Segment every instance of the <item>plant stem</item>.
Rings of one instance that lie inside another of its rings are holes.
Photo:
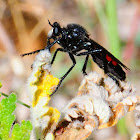
[[[103,7],[100,0],[94,0],[93,3],[93,5],[97,14],[97,16],[102,27],[104,31],[105,35],[107,35],[108,38],[108,32],[107,21],[105,13],[103,9]]]
[[[30,106],[18,100],[17,99],[17,103],[18,103],[27,107],[28,108],[30,108]],[[8,97],[8,95],[4,93],[0,92],[0,94],[6,97]]]
[[[118,34],[117,19],[116,0],[107,0],[106,7],[107,7],[108,23],[109,41],[111,47],[110,48],[112,53],[118,58],[119,58],[121,57],[120,52],[121,52],[120,49],[121,51],[120,47],[120,43]]]

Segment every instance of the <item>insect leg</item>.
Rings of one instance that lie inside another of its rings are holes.
[[[119,86],[119,83],[118,79],[114,77],[111,73],[106,73],[107,75],[115,81],[118,86]]]
[[[45,50],[43,49],[39,49],[41,50],[37,50],[29,53],[21,54],[20,56],[24,57],[24,56],[33,54],[38,53],[42,50]]]
[[[64,52],[66,51],[62,48],[58,48],[55,52],[51,62],[51,66],[52,65],[55,59],[58,52],[59,51]]]
[[[70,72],[72,70],[76,63],[76,61],[74,57],[70,52],[69,55],[73,63],[73,64],[63,77],[61,77],[61,80],[60,80],[58,85],[57,86],[55,90],[51,95],[52,96],[58,89],[62,82]]]
[[[85,52],[75,54],[76,56],[87,55],[85,60],[84,65],[82,69],[83,74],[86,75],[87,75],[86,71],[87,61],[88,63],[89,54],[99,53],[102,52],[102,49],[97,49],[99,50],[93,50]]]
[[[47,40],[47,45],[50,45],[50,39],[52,38],[48,37]]]
[[[38,53],[42,50],[45,50],[43,49],[39,49],[41,50],[37,50],[29,53],[21,54],[22,57],[24,57],[24,56],[33,54]],[[57,41],[61,38],[57,38],[59,39],[53,40],[55,41],[45,47],[45,49],[49,49],[49,51],[51,47],[56,43],[57,43]]]
[[[51,47],[56,43],[58,43],[56,42],[60,40],[60,38],[58,38],[55,40],[50,44],[45,47],[45,49],[49,49],[49,51]]]
[[[87,55],[83,66],[82,71],[84,75],[87,75],[86,70],[88,60],[89,56],[90,55]]]
[[[75,54],[77,56],[87,55],[97,53],[99,53],[103,51],[102,49],[97,49],[99,50],[92,50],[88,51]]]

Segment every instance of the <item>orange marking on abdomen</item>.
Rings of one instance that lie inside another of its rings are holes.
[[[106,56],[107,61],[110,61],[108,62],[112,61],[112,58],[107,55]]]
[[[117,64],[117,62],[113,60],[112,59],[112,63],[115,67]]]

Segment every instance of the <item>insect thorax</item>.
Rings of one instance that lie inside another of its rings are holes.
[[[66,28],[62,28],[63,32],[62,34],[62,38],[60,44],[63,48],[67,47],[68,48],[71,50],[76,49],[74,48],[80,47],[81,43],[85,41],[89,36],[87,32],[82,26],[75,24],[68,24]]]

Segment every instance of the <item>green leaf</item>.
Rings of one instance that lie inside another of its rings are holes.
[[[30,138],[30,134],[32,129],[32,125],[31,125],[30,121],[22,121],[21,125],[17,124],[15,124],[13,128],[11,140],[29,140]]]
[[[16,123],[13,127],[13,129],[11,129],[13,123],[15,119],[14,111],[16,107],[16,103],[17,99],[16,100],[16,95],[12,93],[12,94],[7,97],[8,98],[2,99],[2,101],[0,103],[0,140],[28,140],[30,139],[30,135],[32,128],[32,126],[30,122],[28,121],[22,121],[21,125],[17,124]]]
[[[8,98],[3,99],[0,104],[0,139],[5,140],[6,140],[10,137],[9,136],[10,129],[15,119],[15,115],[13,113],[16,107],[16,103],[15,105],[16,100],[16,96],[15,94],[11,94]]]
[[[121,118],[117,124],[117,129],[119,133],[119,134],[123,135],[127,135],[128,133],[128,131],[126,127],[126,123],[125,120],[126,122],[125,117],[124,117],[122,118]]]

